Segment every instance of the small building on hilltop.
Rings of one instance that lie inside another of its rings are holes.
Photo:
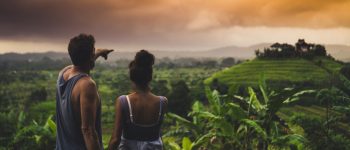
[[[298,41],[295,45],[296,51],[301,52],[305,52],[309,50],[310,50],[310,45],[307,43],[306,43],[304,39],[298,39]]]

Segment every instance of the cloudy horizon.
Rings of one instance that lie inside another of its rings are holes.
[[[74,1],[64,0],[34,0],[28,1],[20,0],[0,1],[0,53],[11,52],[33,52],[56,51],[66,51],[67,44],[70,38],[80,33],[86,33],[93,34],[96,39],[96,47],[111,48],[123,51],[132,51],[140,49],[167,50],[205,50],[234,45],[243,47],[261,43],[270,43],[277,42],[294,44],[298,38],[304,38],[307,42],[325,44],[338,44],[350,46],[350,14],[346,12],[350,7],[350,0],[297,0],[218,0],[214,1],[206,0],[146,0],[142,1],[132,0],[125,1],[121,0],[78,0]]]

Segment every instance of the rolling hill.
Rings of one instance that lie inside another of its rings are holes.
[[[258,85],[260,78],[261,80],[262,75],[266,81],[275,81],[275,83],[285,83],[289,84],[296,83],[310,83],[314,85],[320,85],[328,82],[331,76],[331,71],[339,71],[342,66],[343,65],[328,58],[316,58],[312,61],[301,58],[291,58],[287,59],[255,59],[246,61],[242,63],[229,68],[227,68],[214,74],[209,78],[205,80],[205,85],[210,85],[214,79],[217,79],[219,83],[224,84],[230,87],[237,87],[242,85],[247,86],[254,86]],[[321,65],[317,64],[317,62],[321,62]]]

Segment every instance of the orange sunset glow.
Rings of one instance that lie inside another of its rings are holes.
[[[293,43],[299,38],[304,38],[311,42],[325,44],[335,44],[350,45],[350,13],[348,13],[350,6],[350,0],[214,0],[103,0],[99,1],[87,0],[78,0],[74,1],[64,0],[34,0],[28,1],[17,0],[13,1],[0,1],[0,53],[11,52],[25,52],[66,51],[67,42],[69,38],[81,32],[93,34],[97,40],[97,46],[109,47],[125,51],[133,51],[143,48],[159,50],[204,50],[231,45],[246,46],[262,43],[282,42]]]

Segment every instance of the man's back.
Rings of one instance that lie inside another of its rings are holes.
[[[56,110],[57,135],[56,146],[57,149],[87,149],[91,143],[85,142],[96,138],[102,144],[101,123],[100,125],[101,106],[100,99],[99,101],[95,83],[92,80],[87,74],[75,71],[74,71],[73,67],[67,67],[60,72],[57,82]],[[97,146],[102,147],[98,143]],[[93,135],[90,137],[88,136]]]

